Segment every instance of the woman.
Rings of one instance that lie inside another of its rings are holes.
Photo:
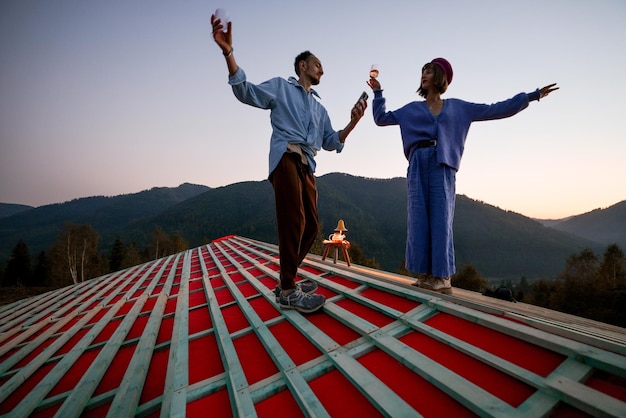
[[[394,111],[387,112],[380,82],[373,77],[367,82],[374,92],[373,113],[375,123],[380,126],[400,125],[405,156],[409,162],[407,173],[408,213],[406,255],[406,269],[418,274],[419,279],[414,285],[442,293],[451,294],[451,276],[456,272],[453,241],[453,223],[455,203],[455,177],[458,170],[469,128],[472,122],[505,118],[514,115],[527,107],[530,101],[540,100],[559,88],[553,83],[529,94],[520,93],[510,99],[490,105],[472,103],[457,99],[442,99],[441,95],[445,93],[453,78],[453,69],[445,58],[436,58],[423,66],[420,86],[417,92],[426,100],[412,102]]]

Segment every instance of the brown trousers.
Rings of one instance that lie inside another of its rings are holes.
[[[319,225],[317,205],[318,197],[315,176],[309,172],[309,167],[301,162],[299,155],[294,153],[285,153],[278,165],[269,178],[274,190],[279,246],[281,288],[286,290],[294,288],[297,269],[309,251],[317,236]]]

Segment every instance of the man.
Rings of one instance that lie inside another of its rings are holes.
[[[301,312],[314,312],[325,304],[325,296],[314,293],[318,284],[311,282],[295,282],[298,267],[310,249],[317,236],[319,227],[317,204],[317,191],[314,173],[316,165],[314,158],[319,149],[341,152],[347,137],[364,114],[367,104],[365,100],[359,100],[352,109],[350,121],[342,131],[333,130],[326,110],[319,101],[319,97],[312,87],[319,84],[323,71],[321,61],[308,50],[296,56],[294,67],[298,79],[291,77],[287,80],[278,76],[258,85],[247,82],[245,73],[237,64],[233,55],[232,38],[232,22],[228,22],[225,31],[221,21],[213,15],[211,19],[214,40],[224,53],[229,73],[229,82],[235,95],[241,102],[263,109],[269,109],[272,128],[269,158],[269,179],[274,189],[279,243],[280,267],[280,285],[276,290],[277,301],[282,308],[295,309]]]

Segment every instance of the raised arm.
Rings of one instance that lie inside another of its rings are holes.
[[[380,82],[376,79],[374,78],[370,78],[367,82],[367,84],[372,90],[373,91],[382,90]]]
[[[213,15],[211,16],[212,32],[214,40],[221,49],[226,61],[229,73],[230,76],[234,75],[238,68],[233,52],[234,52],[232,45],[232,23],[230,20],[227,24],[227,31],[223,32],[223,23]]]

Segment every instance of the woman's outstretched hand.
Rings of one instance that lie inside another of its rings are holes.
[[[548,94],[554,91],[559,89],[559,87],[554,87],[556,86],[556,82],[552,84],[548,85],[540,89],[540,98],[544,98],[544,97],[548,96]]]

